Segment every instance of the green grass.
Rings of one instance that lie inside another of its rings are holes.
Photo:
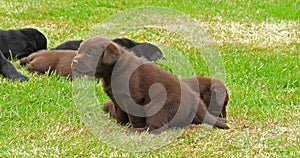
[[[69,0],[63,1],[54,0],[50,1],[0,1],[0,11],[1,29],[9,29],[27,27],[34,27],[40,30],[47,36],[49,43],[49,48],[53,47],[66,40],[73,39],[85,39],[92,27],[112,15],[131,8],[146,6],[161,6],[173,8],[191,16],[203,24],[203,28],[218,42],[216,46],[222,56],[226,74],[226,79],[225,83],[229,91],[230,99],[228,106],[228,124],[232,127],[228,131],[213,129],[203,138],[200,133],[205,126],[191,126],[176,141],[159,149],[144,153],[137,153],[129,151],[123,151],[107,146],[100,140],[96,139],[80,120],[78,110],[72,96],[72,84],[67,79],[52,75],[39,76],[30,74],[24,67],[20,67],[17,62],[13,61],[14,65],[24,74],[30,77],[30,81],[22,83],[10,81],[0,77],[0,157],[136,157],[296,157],[300,157],[300,92],[299,88],[300,76],[300,35],[300,2],[296,0],[280,1],[210,1],[191,1],[177,2],[161,0],[144,2],[139,0],[129,1],[105,1],[83,0],[78,2]],[[141,41],[152,41],[159,42],[185,52],[184,56],[189,60],[197,75],[211,76],[201,56],[193,54],[193,50],[176,36],[162,31],[152,30],[143,30],[128,33],[128,37]],[[107,98],[101,89],[101,85],[97,85],[97,92],[100,106]]]

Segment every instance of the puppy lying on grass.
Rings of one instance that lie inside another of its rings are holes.
[[[49,69],[50,73],[55,72],[59,75],[66,77],[71,77],[72,72],[71,67],[71,63],[77,52],[76,50],[70,50],[79,45],[80,45],[81,41],[69,41],[62,44],[58,47],[54,49],[50,50],[42,50],[34,53],[27,57],[21,59],[20,62],[21,65],[28,65],[28,70],[31,72],[36,72],[41,75],[46,73]],[[159,55],[163,56],[157,46],[150,44],[146,43],[142,43],[138,45],[131,47],[132,45],[137,44],[133,41],[123,38],[125,39],[118,39],[119,45],[130,48],[131,52],[138,56],[142,56],[144,54],[148,56],[152,60],[158,59]]]
[[[151,63],[146,61],[142,58],[137,57],[131,53],[107,39],[102,37],[94,37],[86,40],[82,43],[72,64],[73,73],[73,77],[91,76],[95,74],[95,78],[102,80],[105,93],[109,96],[113,103],[113,112],[117,121],[122,124],[127,117],[128,121],[131,125],[131,132],[141,132],[148,131],[152,133],[159,133],[169,128],[185,127],[192,123],[205,123],[223,129],[229,128],[225,122],[209,113],[203,100],[199,98],[199,94],[194,91],[183,81],[178,80],[175,76]]]
[[[69,40],[71,41],[67,41],[61,44],[56,47],[51,49],[52,50],[78,50],[79,47],[83,40]]]
[[[52,50],[79,50],[77,49],[81,46],[79,45],[84,41],[82,40],[70,40],[68,41],[67,41],[63,43],[62,43],[56,47],[51,49]],[[114,43],[115,41],[115,43],[128,49],[132,49],[131,48],[136,46],[140,44],[142,44],[137,42],[136,42],[127,38],[117,38],[113,40]]]
[[[39,31],[35,29],[31,28],[22,28],[24,29],[10,30],[0,30],[0,49],[3,53],[3,54],[7,59],[11,57],[14,58],[20,59],[29,55],[32,53],[42,49],[47,49],[47,40],[45,36]]]

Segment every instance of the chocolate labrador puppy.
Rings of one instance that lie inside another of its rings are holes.
[[[113,109],[117,120],[121,125],[124,118],[128,118],[131,125],[131,131],[135,132],[143,132],[148,130],[152,133],[159,133],[169,128],[185,127],[192,123],[205,123],[223,129],[229,128],[225,122],[209,113],[203,100],[198,97],[199,93],[194,92],[186,83],[179,80],[173,75],[142,58],[137,57],[131,53],[107,39],[102,37],[94,37],[86,40],[82,43],[72,63],[73,77],[91,76],[102,80],[104,90],[113,102]]]
[[[19,72],[16,69],[12,63],[5,58],[1,51],[0,52],[0,74],[4,75],[3,76],[8,78],[13,81],[18,80],[23,81],[27,81],[28,79],[27,77],[23,75]]]
[[[42,49],[47,49],[47,40],[45,36],[42,33],[35,29],[31,28],[23,28],[25,29],[13,30],[0,30],[0,49],[5,57],[8,58],[10,57],[19,59],[27,56],[34,52],[35,52]]]
[[[27,57],[21,59],[20,62],[21,65],[28,65],[27,67],[30,72],[35,72],[39,74],[45,74],[49,69],[50,73],[55,72],[59,75],[66,77],[71,77],[72,72],[71,67],[71,63],[77,52],[78,51],[72,50],[41,50],[39,51],[34,53]]]

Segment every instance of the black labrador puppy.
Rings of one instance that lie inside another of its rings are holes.
[[[139,57],[143,56],[150,61],[154,61],[158,59],[163,58],[163,55],[160,49],[156,46],[152,44],[146,42],[144,43],[139,43],[134,41],[127,38],[117,38],[112,40],[115,43],[123,47],[124,47],[135,54],[135,55]],[[53,50],[78,50],[79,47],[82,42],[82,40],[71,40],[63,43],[52,49]]]
[[[47,49],[47,40],[45,36],[42,33],[35,29],[31,28],[22,28],[24,29],[12,30],[0,30],[0,49],[3,53],[3,54],[7,59],[10,57],[20,59],[29,55],[32,53],[42,49]]]
[[[142,44],[137,42],[136,42],[127,38],[115,38],[117,39],[113,39],[112,41],[117,44],[128,49],[130,49],[140,44]]]
[[[148,43],[145,42],[135,46],[128,50],[131,51],[136,55],[136,56],[141,57],[143,56],[150,61],[155,61],[159,59],[166,59],[163,56],[163,55],[160,49],[156,46],[152,44]]]
[[[51,49],[53,50],[78,50],[79,47],[83,40],[69,40],[71,41],[67,41],[61,44],[54,48]],[[124,47],[128,49],[130,49],[135,46],[141,44],[139,43],[138,43],[129,39],[125,38],[117,38],[112,41],[116,43],[119,45]]]
[[[80,45],[83,40],[69,40],[71,41],[67,41],[61,44],[56,47],[51,49],[52,50],[78,50],[78,49]]]
[[[126,38],[117,38],[113,40],[111,40],[115,43],[128,49],[129,49],[129,51],[133,52],[136,56],[141,57],[143,56],[144,57],[150,61],[156,61],[157,59],[164,58],[161,50],[156,46],[152,44],[146,42],[142,43],[139,43]]]
[[[8,78],[12,80],[12,81],[17,80],[23,81],[27,81],[28,79],[27,77],[23,75],[19,72],[16,69],[12,63],[5,58],[1,51],[0,52],[0,74],[4,75],[3,76]]]

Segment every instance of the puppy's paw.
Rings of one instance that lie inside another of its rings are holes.
[[[113,103],[110,99],[110,101],[105,102],[103,106],[103,110],[106,112],[109,112],[110,107],[114,106],[113,105]]]
[[[146,127],[141,128],[137,128],[131,127],[128,133],[129,134],[141,134],[143,132],[147,132],[148,130],[148,128]]]
[[[20,74],[15,78],[11,80],[15,81],[18,80],[22,82],[28,81],[29,79],[29,78],[21,74]]]
[[[218,120],[225,123],[227,122],[226,118],[224,118],[218,117]]]

